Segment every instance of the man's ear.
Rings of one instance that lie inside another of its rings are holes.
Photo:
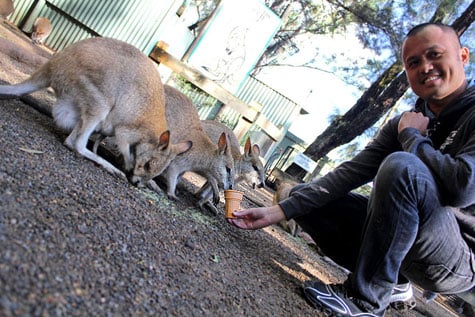
[[[463,62],[464,66],[468,64],[470,61],[470,56],[469,49],[466,47],[462,47],[460,50],[460,54],[462,62]]]

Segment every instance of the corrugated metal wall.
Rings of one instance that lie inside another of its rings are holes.
[[[245,81],[236,94],[237,97],[247,103],[256,102],[263,106],[261,113],[275,125],[279,128],[283,128],[287,130],[291,122],[289,122],[291,117],[300,111],[301,107],[293,101],[270,87],[264,83],[253,77],[249,76]]]
[[[248,104],[259,103],[262,107],[260,112],[276,126],[283,130],[283,135],[286,134],[293,120],[300,112],[301,108],[298,104],[262,82],[255,78],[250,76],[245,81],[235,96]],[[231,128],[235,127],[241,117],[239,113],[231,109],[219,113],[219,118],[215,117],[222,105],[219,101],[207,95],[198,88],[193,88],[186,83],[182,82],[173,83],[190,98],[197,108],[201,119],[217,119],[227,125]],[[273,142],[261,129],[258,125],[252,124],[248,132],[253,136],[252,140],[261,146],[262,154],[266,159],[271,156],[273,151],[278,145],[278,143]]]
[[[49,18],[53,25],[53,31],[46,41],[47,45],[56,50],[60,50],[69,45],[82,39],[94,36],[106,36],[123,40],[135,46],[148,55],[160,38],[160,34],[166,34],[165,20],[176,17],[175,13],[184,0],[100,0],[14,0],[15,12],[8,18],[18,25],[23,23],[23,30],[29,32],[36,17],[41,16]],[[286,133],[294,117],[301,109],[299,105],[253,77],[248,77],[236,94],[238,98],[247,103],[257,102],[262,105],[261,113],[275,125]],[[194,102],[202,119],[214,119],[221,106],[217,100],[210,96],[205,95],[200,91],[188,88],[183,90]],[[252,125],[250,129],[251,133],[262,141],[260,145],[269,153],[275,145],[261,130],[257,125]],[[231,109],[220,113],[219,120],[234,128],[241,116],[235,111]]]
[[[276,126],[285,130],[289,128],[293,116],[300,111],[301,107],[293,101],[252,76],[249,76],[240,88],[236,95],[241,100],[248,104],[257,103],[263,106],[260,112]],[[201,119],[215,119],[215,116],[221,106],[218,100],[208,96],[203,92],[197,88],[193,89],[186,87],[182,83],[177,85],[180,90],[184,91],[197,107]],[[230,109],[220,114],[220,121],[227,123],[231,128],[235,126],[240,118],[240,113]],[[252,130],[259,130],[259,127],[253,127]]]
[[[170,12],[175,13],[182,4],[182,0],[143,0],[139,1],[121,0],[79,0],[75,1],[69,0],[43,0],[39,1],[29,0],[14,0],[16,10],[11,18],[17,25],[22,22],[28,13],[28,9],[36,3],[35,9],[24,26],[23,30],[29,32],[36,17],[41,16],[49,18],[53,25],[53,31],[46,41],[47,45],[55,49],[60,50],[72,43],[88,37],[99,35],[123,40],[135,46],[148,55],[159,39],[160,25]]]

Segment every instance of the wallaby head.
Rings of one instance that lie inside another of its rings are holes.
[[[244,153],[241,153],[241,148],[238,139],[232,130],[226,125],[220,122],[213,120],[203,120],[202,123],[203,128],[211,139],[213,141],[217,140],[221,133],[225,132],[228,138],[235,164],[236,176],[235,182],[238,183],[242,181],[245,181],[253,186],[264,187],[265,170],[260,157],[260,149],[257,144],[251,145],[251,141],[249,137],[247,139],[244,148]]]
[[[219,160],[218,169],[217,175],[212,176],[220,176],[220,179],[218,179],[218,183],[219,187],[225,190],[233,188],[235,179],[235,170],[234,161],[228,139],[227,135],[223,132],[220,136],[218,143],[218,153],[222,160]]]
[[[133,150],[133,154],[135,158],[135,165],[129,175],[127,175],[130,182],[135,185],[141,186],[162,173],[171,161],[177,156],[187,151],[193,146],[191,141],[182,142],[175,144],[170,143],[170,131],[166,131],[162,133],[158,139],[154,137],[147,142],[138,143]]]
[[[36,44],[43,44],[45,40],[50,34],[53,28],[51,23],[49,19],[45,17],[38,17],[34,22],[32,31],[31,36],[32,41]]]
[[[253,188],[257,187],[261,188],[265,186],[265,169],[260,157],[260,148],[257,144],[251,145],[251,141],[248,136],[244,148],[244,152],[242,156],[241,169],[241,174],[247,182],[252,184]]]
[[[116,144],[124,159],[125,169],[133,183],[138,185],[148,181],[166,168],[172,158],[182,152],[182,148],[173,146],[170,142],[165,110],[165,102],[162,82],[153,62],[137,48],[122,41],[102,37],[82,40],[57,53],[28,79],[16,85],[0,86],[0,95],[19,96],[51,86],[56,94],[56,103],[53,107],[52,114],[56,124],[70,133],[65,142],[66,146],[102,166],[111,173],[125,178],[124,173],[85,147],[91,134],[96,133],[104,137],[113,136]]]
[[[197,110],[189,98],[178,90],[168,85],[164,85],[166,104],[166,114],[171,133],[170,135],[171,139],[174,143],[178,143],[184,140],[191,140],[193,144],[192,148],[184,154],[176,157],[164,172],[164,176],[166,180],[168,189],[168,196],[172,198],[176,198],[175,193],[176,186],[178,179],[184,172],[189,171],[197,173],[207,178],[213,188],[213,194],[219,201],[219,188],[226,189],[232,188],[234,184],[234,162],[228,142],[225,134],[221,135],[216,142],[212,141],[203,130]]]

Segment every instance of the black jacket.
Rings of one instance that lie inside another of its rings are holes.
[[[343,196],[354,189],[373,180],[382,161],[390,154],[397,151],[405,151],[417,155],[431,170],[440,188],[439,193],[443,204],[453,207],[463,235],[470,247],[475,251],[475,85],[465,91],[453,104],[446,107],[437,118],[427,109],[423,100],[417,100],[414,110],[432,118],[429,125],[429,136],[424,136],[415,128],[404,129],[399,135],[397,129],[400,115],[393,118],[383,127],[375,138],[358,154],[352,159],[343,163],[326,175],[311,182],[291,193],[289,198],[279,203],[288,219],[307,213],[331,201]]]

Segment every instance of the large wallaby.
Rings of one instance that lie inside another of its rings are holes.
[[[0,0],[0,18],[1,16],[4,20],[5,19],[11,14],[14,12],[14,5],[12,0]]]
[[[241,148],[238,139],[232,130],[226,125],[220,122],[213,120],[202,120],[201,122],[205,131],[212,141],[216,142],[224,131],[228,137],[231,150],[233,156],[236,175],[235,183],[239,183],[245,181],[252,185],[253,188],[258,187],[264,187],[265,169],[260,157],[260,147],[256,144],[251,145],[251,141],[249,137],[246,140],[244,148],[244,153],[241,153]]]
[[[173,128],[173,133],[170,138],[174,142],[179,142],[183,140],[190,140],[194,143],[190,150],[175,158],[161,175],[166,180],[167,186],[167,193],[170,198],[176,198],[175,192],[178,179],[182,174],[188,171],[194,172],[206,178],[212,187],[214,200],[219,202],[219,189],[229,189],[233,187],[235,174],[234,169],[234,161],[224,132],[216,143],[211,140],[203,130],[197,110],[188,97],[178,90],[168,85],[164,85],[166,105],[166,114],[169,126]],[[199,201],[198,204],[201,209],[204,202]]]
[[[34,22],[32,31],[31,36],[33,43],[38,44],[43,44],[46,38],[49,36],[52,31],[53,27],[49,19],[45,17],[38,17]]]
[[[143,185],[162,172],[176,155],[189,149],[191,142],[174,145],[170,144],[170,135],[165,114],[165,102],[163,88],[160,77],[152,61],[132,45],[110,38],[92,38],[77,42],[57,53],[45,64],[38,69],[31,77],[19,84],[0,86],[0,95],[21,96],[43,88],[52,87],[57,97],[52,113],[55,122],[59,127],[71,132],[64,142],[66,146],[102,166],[112,174],[125,177],[124,173],[107,161],[86,148],[89,137],[95,132],[105,136],[115,136],[115,142],[124,159],[125,170],[128,178],[134,185]]]

